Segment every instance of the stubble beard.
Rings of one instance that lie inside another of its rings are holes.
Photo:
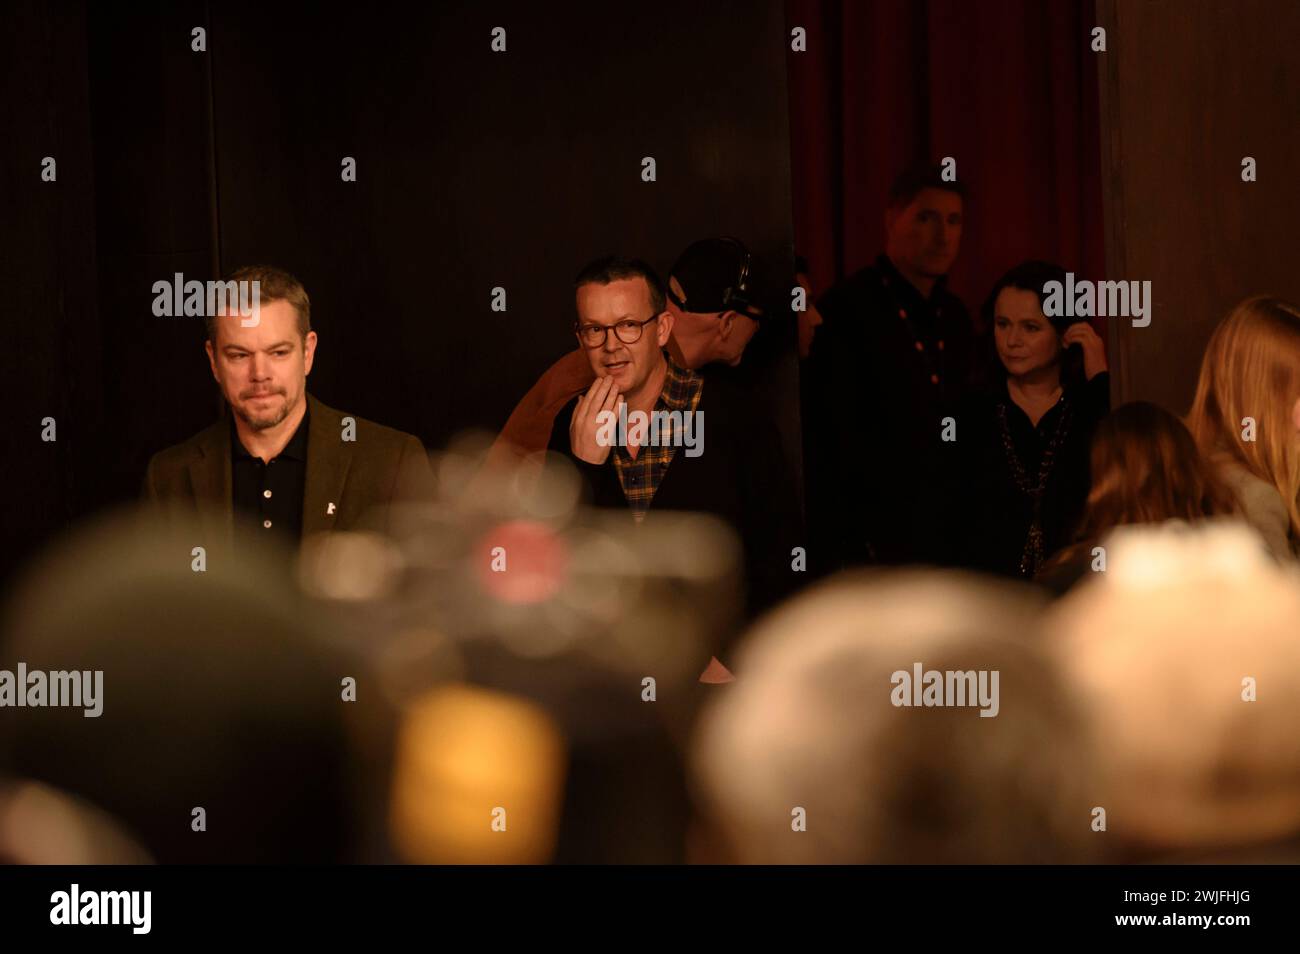
[[[257,431],[263,431],[271,429],[279,425],[286,419],[296,402],[291,403],[286,395],[279,409],[268,416],[254,416],[247,410],[246,406],[235,407],[235,412],[246,425]]]

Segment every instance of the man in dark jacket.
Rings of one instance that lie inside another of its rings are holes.
[[[577,334],[597,377],[590,387],[557,414],[549,447],[573,460],[587,482],[595,506],[627,509],[637,523],[665,510],[703,512],[721,517],[736,530],[744,547],[748,610],[752,615],[786,595],[800,577],[792,568],[794,548],[799,546],[797,499],[779,451],[780,440],[769,418],[754,407],[751,392],[725,377],[681,367],[665,350],[675,322],[660,281],[648,264],[608,257],[585,266],[576,279]]]
[[[950,563],[954,560],[955,415],[969,382],[973,347],[971,322],[963,303],[945,288],[945,277],[958,253],[962,228],[963,192],[955,181],[946,181],[938,167],[920,166],[905,171],[892,188],[886,218],[886,253],[826,292],[816,304],[821,317],[804,370],[804,428],[812,563],[823,573],[862,564]]]
[[[666,349],[674,362],[684,369],[699,370],[707,367],[709,375],[732,378],[738,386],[748,388],[781,435],[787,468],[796,482],[802,453],[797,408],[781,396],[797,391],[797,363],[793,357],[794,329],[789,321],[782,321],[767,265],[742,242],[734,237],[712,237],[693,242],[678,256],[669,274],[666,308],[674,318]],[[586,348],[580,346],[554,362],[519,402],[492,446],[483,469],[484,474],[502,473],[522,466],[528,456],[546,447],[559,411],[592,386],[595,373]]]
[[[259,283],[256,317],[251,320],[237,309],[208,317],[206,349],[212,371],[231,412],[196,436],[152,456],[143,487],[146,500],[168,512],[202,519],[211,546],[230,546],[237,523],[255,534],[275,535],[295,545],[305,536],[333,529],[391,530],[391,504],[432,498],[433,483],[426,452],[415,436],[341,413],[317,401],[305,391],[318,337],[310,326],[310,301],[303,286],[289,273],[265,266],[235,271],[230,281]]]

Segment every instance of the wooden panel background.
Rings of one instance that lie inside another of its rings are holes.
[[[1107,52],[1099,56],[1108,279],[1151,280],[1154,309],[1150,326],[1135,329],[1127,319],[1110,321],[1110,338],[1116,402],[1144,398],[1183,414],[1190,405],[1202,351],[1213,327],[1239,299],[1265,292],[1300,301],[1300,245],[1297,241],[1300,200],[1300,61],[1295,48],[1300,32],[1300,5],[1290,0],[1098,0],[1098,23],[1107,29]],[[1242,182],[1242,159],[1248,155],[1257,161],[1257,182]]]

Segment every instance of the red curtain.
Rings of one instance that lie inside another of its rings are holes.
[[[787,25],[807,30],[807,52],[791,52],[788,56],[796,251],[808,259],[815,293],[869,262],[883,249],[886,194],[893,179],[912,159],[955,157],[958,177],[968,188],[962,245],[949,285],[975,313],[995,280],[1009,267],[1030,257],[1056,261],[1079,276],[1100,280],[1104,272],[1097,68],[1091,33],[1096,24],[1093,4],[1079,0],[857,0],[787,0]]]

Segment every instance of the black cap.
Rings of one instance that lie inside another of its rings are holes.
[[[703,239],[690,245],[679,257],[670,272],[682,289],[683,297],[679,298],[669,287],[668,295],[681,310],[698,313],[710,313],[734,310],[756,318],[760,317],[755,311],[764,307],[767,293],[767,272],[764,264],[737,239],[729,237]]]

